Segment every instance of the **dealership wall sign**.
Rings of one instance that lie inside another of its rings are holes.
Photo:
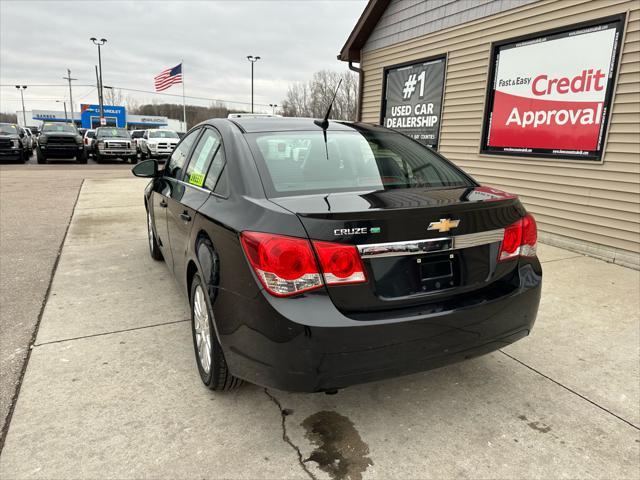
[[[484,125],[482,149],[483,153],[592,160],[600,160],[610,108],[624,19],[618,17],[595,24],[583,25],[532,37],[504,42],[494,46]]]
[[[389,67],[385,69],[384,80],[381,122],[385,127],[395,129],[433,148],[437,148],[439,138],[446,60],[446,56],[423,61]]]

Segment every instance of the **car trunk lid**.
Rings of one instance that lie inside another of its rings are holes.
[[[329,287],[328,291],[335,305],[343,311],[381,310],[416,305],[483,288],[515,267],[513,262],[503,265],[497,263],[497,255],[504,228],[524,216],[524,210],[516,196],[488,187],[439,189],[413,188],[380,191],[319,194],[271,198],[273,202],[296,214],[306,230],[310,239],[356,245],[359,251],[368,277],[367,283]]]

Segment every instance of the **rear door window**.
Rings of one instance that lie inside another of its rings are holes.
[[[178,145],[173,152],[164,170],[164,176],[174,178],[179,180],[183,179],[185,165],[190,151],[201,130],[199,127],[198,129],[191,131]]]
[[[206,188],[213,191],[225,163],[224,151],[222,147],[222,140],[220,134],[215,130],[211,128],[205,128],[203,133],[195,148],[193,153],[185,175],[185,181],[193,185]]]

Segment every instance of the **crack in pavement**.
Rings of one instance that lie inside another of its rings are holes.
[[[287,433],[286,424],[286,416],[289,415],[284,412],[281,404],[277,398],[269,392],[267,388],[264,388],[264,392],[267,396],[278,408],[279,412],[281,416],[282,434],[282,438],[284,442],[291,446],[296,452],[299,464],[306,474],[313,480],[318,480],[316,476],[308,469],[304,462],[300,448],[293,443]]]
[[[99,333],[82,336],[49,341],[36,344],[32,345],[32,347],[36,347],[58,343],[102,336],[114,334],[134,331],[161,326],[169,325],[191,321],[190,317],[189,319],[183,319],[174,321],[164,322],[156,324],[142,326],[125,329]]]
[[[607,413],[627,424],[636,430],[640,430],[640,427],[602,406],[590,399],[567,386],[552,378],[520,360],[517,358],[499,349],[499,352],[541,376],[573,394],[579,397],[598,408]]]
[[[564,258],[560,258],[549,260],[544,261],[540,261],[541,264],[553,263],[566,260],[574,259],[584,257],[586,256],[584,255],[579,254],[574,256]]]

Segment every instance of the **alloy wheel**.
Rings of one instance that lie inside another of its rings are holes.
[[[205,374],[209,373],[211,366],[211,341],[209,316],[203,289],[201,285],[197,285],[194,295],[193,314],[194,329],[195,333],[197,350],[200,364]]]
[[[153,253],[154,247],[154,235],[152,223],[151,214],[149,211],[147,216],[148,228],[148,239],[150,248]]]

